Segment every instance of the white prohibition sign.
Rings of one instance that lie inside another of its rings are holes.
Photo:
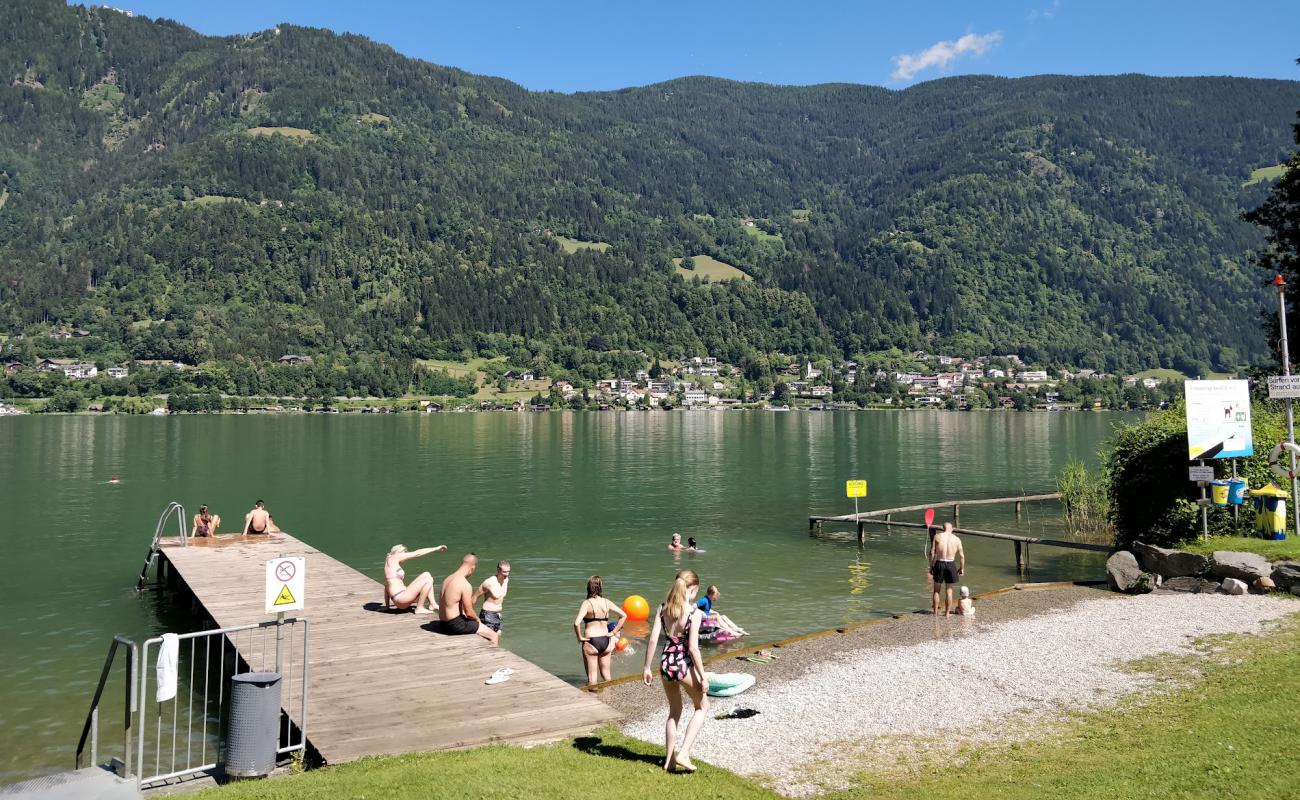
[[[276,576],[280,581],[287,582],[292,579],[296,572],[295,565],[290,561],[284,561],[276,566]]]

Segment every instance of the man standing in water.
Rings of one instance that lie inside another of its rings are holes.
[[[499,634],[502,628],[502,612],[504,600],[508,590],[508,584],[510,573],[510,565],[508,561],[499,561],[495,574],[482,582],[474,596],[474,603],[480,598],[484,598],[480,619],[481,623]]]
[[[950,616],[953,599],[953,585],[959,582],[960,576],[964,575],[965,561],[964,551],[959,537],[955,534],[951,523],[945,523],[942,530],[932,539],[929,558],[929,572],[932,582],[932,611],[936,616],[939,612],[941,585],[946,583],[946,600],[944,606],[944,616]]]
[[[498,634],[479,620],[474,610],[474,591],[468,580],[477,567],[477,556],[470,552],[464,557],[460,566],[455,572],[445,578],[441,586],[439,601],[439,616],[441,623],[437,628],[438,632],[448,635],[460,635],[477,634],[495,645],[498,640]]]

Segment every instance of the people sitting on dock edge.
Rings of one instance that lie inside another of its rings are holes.
[[[705,625],[719,629],[735,636],[742,636],[747,635],[747,631],[737,625],[728,617],[716,611],[714,607],[720,596],[720,591],[716,585],[708,585],[705,597],[701,598],[696,602],[696,606],[704,612],[704,619]]]
[[[263,535],[279,531],[278,530],[262,499],[258,499],[251,510],[246,515],[243,535]]]
[[[938,615],[941,590],[946,584],[946,597],[944,605],[944,616],[950,616],[953,602],[953,587],[964,574],[965,562],[964,552],[960,539],[955,533],[951,523],[945,523],[942,530],[935,536],[931,544],[929,559],[929,573],[932,583],[932,612]]]
[[[669,705],[669,713],[665,728],[666,752],[663,770],[671,772],[679,767],[688,772],[697,771],[689,757],[694,740],[708,715],[709,701],[706,693],[708,688],[698,641],[704,613],[694,605],[699,583],[698,575],[693,570],[681,570],[677,574],[665,600],[656,613],[651,634],[647,644],[642,680],[648,687],[652,682],[651,662],[656,651],[658,637],[662,631],[667,640],[660,658],[660,677]],[[680,750],[676,750],[678,728],[683,708],[681,692],[684,687],[695,709],[687,725]]]
[[[969,588],[963,585],[960,588],[957,614],[965,616],[973,616],[975,611]]]
[[[697,545],[696,539],[693,537],[689,537],[688,542],[687,551],[693,553],[702,553],[706,551]]]
[[[209,513],[209,507],[205,504],[200,506],[198,513],[194,516],[191,536],[198,537],[215,537],[221,520],[220,516]]]
[[[390,550],[384,559],[384,607],[395,607],[399,609],[413,608],[415,614],[428,614],[434,612],[433,605],[429,598],[434,585],[434,580],[429,572],[422,572],[409,586],[404,583],[405,574],[401,564],[407,560],[446,550],[446,545],[424,548],[409,552],[403,544],[396,544]]]
[[[592,575],[587,582],[587,597],[581,604],[574,622],[574,626],[580,646],[589,685],[594,685],[603,680],[611,680],[611,663],[622,627],[628,617],[623,609],[603,596],[603,579],[598,575]],[[611,611],[619,617],[610,627]]]
[[[460,568],[445,578],[441,586],[438,607],[440,623],[435,630],[446,635],[463,635],[476,634],[496,645],[499,638],[497,632],[481,622],[475,613],[474,604],[474,591],[468,580],[477,567],[477,556],[472,552],[463,557]]]
[[[679,552],[685,549],[681,541],[681,537],[680,533],[674,532],[671,537],[670,543],[668,545],[668,550],[675,552]]]
[[[473,601],[475,604],[480,598],[484,598],[480,614],[480,622],[500,634],[503,624],[502,612],[504,600],[508,591],[508,585],[511,569],[509,561],[498,561],[496,572],[482,582],[475,593]]]

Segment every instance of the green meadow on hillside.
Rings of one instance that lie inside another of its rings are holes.
[[[677,274],[688,280],[692,278],[700,278],[707,282],[718,282],[732,280],[753,281],[750,276],[738,268],[707,255],[692,255],[695,267],[693,270],[684,268],[680,265],[684,259],[678,258],[673,260]]]

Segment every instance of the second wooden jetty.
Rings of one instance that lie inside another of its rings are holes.
[[[178,537],[160,540],[162,559],[220,628],[273,619],[264,610],[265,561],[281,556],[304,556],[307,560],[306,608],[294,614],[310,620],[308,743],[326,763],[340,763],[367,756],[462,748],[490,743],[548,741],[590,731],[619,717],[611,707],[504,648],[493,647],[477,636],[450,637],[429,632],[420,625],[430,618],[376,610],[384,592],[378,582],[288,534],[191,540],[185,547]],[[485,679],[504,666],[515,670],[509,681],[486,686]]]

